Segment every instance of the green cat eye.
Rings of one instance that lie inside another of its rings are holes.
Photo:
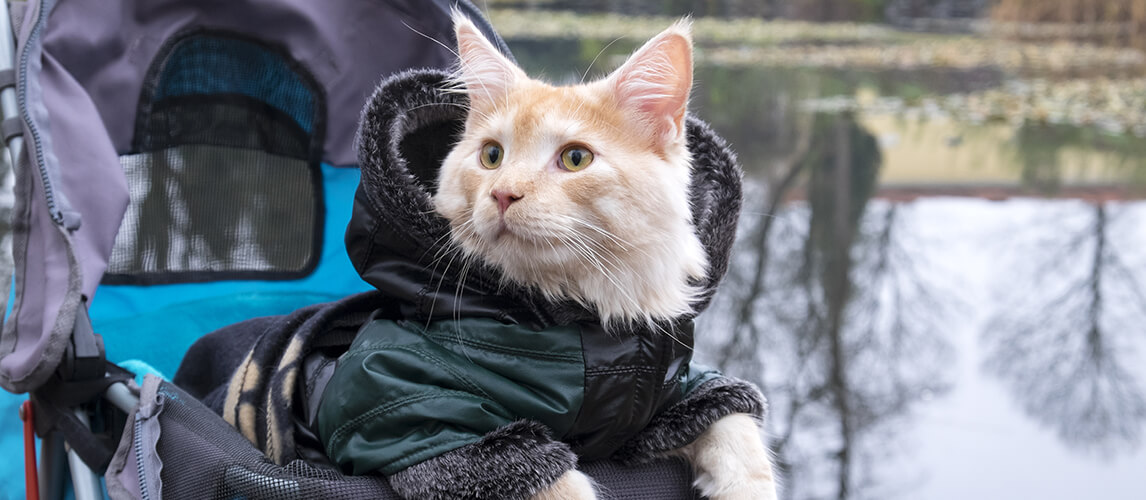
[[[480,157],[480,161],[483,167],[487,169],[495,169],[499,166],[504,155],[502,148],[497,142],[488,142],[482,146]]]
[[[562,165],[566,170],[573,171],[578,171],[583,169],[589,165],[593,160],[593,153],[581,146],[571,146],[566,148],[562,151],[561,158]]]

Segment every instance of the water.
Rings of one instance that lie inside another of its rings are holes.
[[[1142,53],[1070,43],[1027,44],[1003,40],[890,32],[878,28],[775,25],[775,39],[759,41],[770,29],[728,24],[753,42],[729,42],[712,20],[698,20],[694,111],[731,142],[746,169],[746,201],[730,271],[715,302],[700,319],[696,357],[761,385],[772,404],[768,432],[786,478],[784,497],[794,499],[849,498],[1076,498],[1137,499],[1146,496],[1144,435],[1146,425],[1146,237],[1146,151]],[[671,21],[604,17],[563,18],[555,13],[494,11],[490,14],[527,72],[561,82],[578,81],[592,61],[591,76],[613,68],[645,37]]]

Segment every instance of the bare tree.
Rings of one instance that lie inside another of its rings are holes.
[[[1016,293],[1005,298],[1002,307],[991,317],[982,336],[987,353],[984,368],[1004,382],[1029,416],[1055,430],[1066,445],[1104,455],[1138,449],[1146,422],[1146,401],[1138,374],[1128,368],[1136,360],[1132,348],[1146,320],[1146,295],[1135,271],[1127,265],[1115,241],[1117,215],[1103,202],[1092,203],[1088,217],[1060,217],[1047,221],[1056,230],[1030,245],[1025,251],[1017,252],[1017,258],[1034,262],[1029,266],[1013,265],[1006,287]],[[1015,288],[1015,280],[1031,284]],[[1141,220],[1127,226],[1141,228]]]
[[[940,326],[949,308],[936,298],[938,287],[926,277],[919,260],[900,208],[870,201],[878,172],[879,153],[872,137],[849,116],[816,116],[807,152],[780,179],[797,179],[806,185],[805,201],[780,202],[792,197],[773,191],[767,202],[750,195],[729,280],[702,324],[700,349],[717,353],[717,362],[726,372],[761,383],[771,401],[770,423],[781,468],[788,472],[788,498],[849,498],[880,497],[878,472],[871,466],[886,448],[884,429],[903,416],[914,401],[945,388],[941,369],[948,354]],[[769,206],[764,214],[750,211]]]

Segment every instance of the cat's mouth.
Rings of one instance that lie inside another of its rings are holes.
[[[519,222],[508,220],[503,217],[497,220],[496,224],[489,228],[486,234],[489,242],[501,245],[512,245],[516,248],[526,247],[531,248],[544,246],[544,241],[528,225],[524,225]]]
[[[505,237],[512,235],[514,234],[510,229],[504,218],[500,218],[496,231],[494,235],[494,240],[496,241],[500,240]]]

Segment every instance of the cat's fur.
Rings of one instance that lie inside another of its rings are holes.
[[[462,137],[441,166],[434,205],[451,224],[451,238],[469,258],[478,258],[500,270],[505,279],[533,287],[553,299],[572,299],[596,310],[604,323],[656,322],[689,314],[700,289],[695,284],[707,271],[706,253],[693,228],[689,200],[690,159],[684,124],[692,78],[691,41],[688,22],[679,22],[653,38],[607,78],[586,84],[558,88],[530,78],[497,50],[466,17],[454,14],[459,58],[458,87],[468,94],[471,107]],[[771,465],[755,420],[743,413],[721,418],[696,439],[672,452],[689,460],[697,471],[696,487],[712,499],[771,499],[776,497]],[[572,469],[534,499],[596,499],[588,477]],[[584,147],[594,158],[582,171],[562,169],[562,151],[569,146]],[[482,166],[483,147],[494,142],[501,147],[496,168]]]

